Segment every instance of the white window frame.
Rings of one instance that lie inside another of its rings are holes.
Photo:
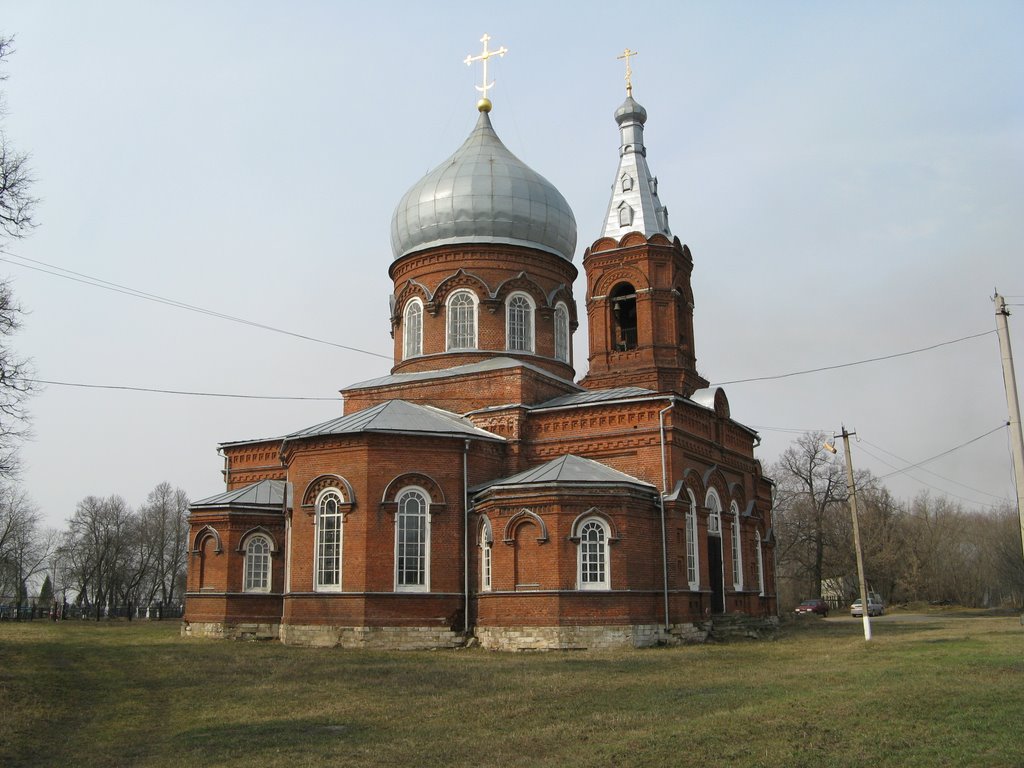
[[[430,496],[426,490],[417,486],[407,486],[396,495],[394,566],[394,583],[396,592],[430,592]],[[402,541],[402,535],[407,529],[409,515],[404,507],[407,498],[414,495],[419,496],[423,506],[422,512],[415,516],[422,517],[421,539],[417,542]],[[405,581],[410,571],[405,562],[410,555],[406,548],[410,545],[421,548],[421,552],[411,555],[421,560],[421,565],[414,570],[418,577],[411,583]]]
[[[272,543],[267,536],[260,534],[253,534],[246,542],[243,575],[243,592],[266,593],[271,591],[272,581],[272,572],[271,557],[273,549]],[[256,544],[262,545],[264,551],[257,553],[252,551]]]
[[[317,495],[316,504],[314,563],[314,592],[339,592],[343,590],[342,581],[343,548],[344,532],[344,517],[341,507],[345,501],[344,495],[340,489],[331,487],[323,490]],[[332,542],[336,547],[334,554],[324,554]],[[326,540],[327,534],[335,533],[334,542]],[[329,529],[325,525],[325,519],[333,523]],[[334,504],[333,511],[329,511],[332,500]],[[333,574],[333,578],[324,578],[329,574]]]
[[[423,302],[417,297],[407,302],[403,315],[403,359],[420,356],[423,354],[422,344],[423,340]]]
[[[692,491],[688,490],[690,505],[686,515],[686,536],[687,576],[690,590],[698,590],[700,586],[699,577],[699,563],[698,530],[696,508],[696,501]]]
[[[610,590],[611,586],[609,538],[610,534],[608,523],[599,517],[587,517],[579,522],[577,529],[578,544],[577,561],[577,579],[578,589],[582,591]],[[597,569],[585,568],[590,565],[593,557],[597,557]],[[590,532],[599,532],[599,538],[595,540],[587,537]]]
[[[478,348],[478,298],[474,292],[468,289],[460,289],[452,293],[446,300],[446,351],[474,350]],[[463,297],[468,298],[471,306],[462,301]],[[465,312],[469,313],[468,318],[462,317]],[[468,331],[462,325],[471,325]],[[458,302],[459,306],[454,306]]]
[[[535,348],[535,314],[536,306],[532,297],[523,292],[516,292],[509,295],[506,301],[506,348],[510,351],[533,353]]]
[[[721,523],[721,502],[714,488],[708,490],[705,501],[705,506],[709,509],[708,522],[708,531],[709,535],[716,535],[720,537],[722,532]]]
[[[742,590],[744,585],[743,573],[742,548],[742,541],[740,512],[737,503],[733,501],[730,508],[732,533],[731,538],[732,572],[734,589],[738,591]]]
[[[556,306],[554,316],[554,346],[555,358],[560,361],[571,364],[571,346],[570,319],[567,305],[563,302],[559,302]]]
[[[481,592],[492,592],[492,549],[493,537],[490,522],[484,519],[481,529],[481,533],[479,545],[481,550],[480,565],[481,569],[480,576],[480,588]]]

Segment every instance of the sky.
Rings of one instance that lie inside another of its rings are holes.
[[[279,435],[341,415],[340,387],[390,372],[390,219],[401,194],[459,147],[475,123],[479,71],[464,64],[485,32],[509,53],[492,62],[492,122],[508,148],[562,191],[575,213],[579,234],[575,264],[600,233],[616,168],[619,136],[612,114],[625,97],[622,49],[633,48],[633,95],[649,111],[644,140],[673,231],[693,251],[696,349],[700,373],[726,390],[734,419],[760,430],[758,456],[768,468],[803,430],[854,430],[853,464],[882,476],[963,445],[940,459],[883,480],[903,500],[927,491],[981,510],[1015,496],[992,293],[1024,308],[1024,54],[1024,5],[1018,2],[710,3],[532,2],[93,2],[0,1],[0,34],[16,36],[16,51],[6,64],[4,131],[13,145],[31,155],[39,226],[26,239],[6,242],[0,268],[28,313],[12,344],[49,383],[30,401],[34,438],[23,446],[21,482],[49,525],[61,528],[84,496],[120,494],[136,506],[163,480],[199,499],[223,491],[217,443]],[[901,353],[941,344],[933,350],[819,373],[749,381]],[[205,313],[88,284],[82,276],[203,309]],[[71,386],[66,383],[256,396],[227,398]],[[576,375],[586,373],[586,322],[574,341]],[[1011,307],[1010,338],[1024,351],[1023,309]],[[585,321],[585,282],[581,274],[574,295]]]

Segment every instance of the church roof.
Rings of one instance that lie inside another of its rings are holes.
[[[469,364],[436,370],[394,374],[353,384],[344,388],[346,392],[355,390],[441,379],[453,376],[522,367],[552,379],[579,388],[574,382],[556,376],[549,371],[533,364],[507,357],[496,357]]]
[[[472,489],[474,492],[486,489],[510,486],[545,484],[569,484],[573,485],[586,484],[603,485],[614,484],[619,485],[626,484],[656,490],[654,485],[613,469],[599,462],[571,454],[567,454],[549,462],[509,477],[487,483]]]
[[[571,406],[582,404],[595,403],[639,397],[643,397],[658,394],[653,390],[631,386],[604,389],[590,390],[560,396],[551,400],[535,405],[533,409],[553,408]]]
[[[368,432],[417,433],[439,435],[472,437],[500,441],[504,438],[477,427],[468,419],[453,413],[429,406],[423,406],[401,400],[390,400],[374,406],[288,434],[282,439],[291,440],[319,436],[363,433]]]
[[[498,243],[527,246],[549,252],[571,261],[575,250],[577,236],[575,219],[566,200],[552,184],[527,166],[507,149],[495,132],[486,111],[481,111],[477,124],[462,146],[443,163],[415,184],[400,200],[392,218],[392,248],[396,259],[412,252],[441,245],[464,243]]]
[[[279,509],[284,506],[285,494],[288,493],[290,505],[290,489],[284,480],[263,480],[253,484],[219,494],[191,503],[190,507],[266,507]]]
[[[602,236],[619,240],[627,233],[637,231],[648,237],[659,233],[672,240],[672,235],[668,223],[668,211],[658,197],[656,177],[652,176],[646,160],[646,148],[643,141],[643,126],[647,118],[646,110],[629,95],[621,106],[616,110],[615,119],[621,129],[620,160],[612,188],[612,194],[606,214]]]

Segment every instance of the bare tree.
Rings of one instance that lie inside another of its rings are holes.
[[[8,282],[0,280],[0,477],[10,477],[16,470],[16,447],[26,433],[28,423],[25,402],[33,390],[32,374],[30,363],[11,349],[7,342],[19,327],[23,311],[14,298]],[[22,238],[34,226],[33,213],[37,200],[31,194],[33,179],[29,168],[27,155],[17,151],[9,140],[0,121],[0,248],[10,238]],[[0,81],[7,79],[2,67],[5,60],[13,51],[13,38],[0,35]],[[0,119],[5,112],[0,90]]]
[[[154,554],[147,592],[143,598],[149,603],[158,601],[164,605],[173,602],[186,565],[188,524],[187,519],[189,499],[183,489],[176,489],[166,482],[158,484],[148,496],[146,504],[139,511],[143,522],[142,532],[147,538]]]
[[[823,448],[828,436],[821,432],[809,432],[802,435],[783,453],[771,472],[777,484],[774,518],[777,535],[778,574],[780,582],[790,582],[791,599],[799,599],[798,590],[820,598],[823,579],[834,574],[826,572],[826,554],[836,537],[837,529],[841,529],[841,515],[845,507],[840,506],[847,496],[844,468]]]
[[[74,515],[69,522],[69,528],[63,549],[76,565],[78,600],[92,602],[97,621],[106,605],[115,605],[129,587],[125,584],[131,581],[129,565],[135,562],[132,552],[133,513],[123,498],[115,495],[105,499],[89,496],[79,502]]]
[[[0,228],[6,237],[21,238],[34,226],[33,213],[37,200],[30,194],[33,180],[28,163],[28,156],[15,150],[0,125]],[[0,67],[14,51],[14,38],[0,35]],[[0,92],[0,118],[6,111]],[[0,68],[0,83],[8,78]],[[0,244],[4,238],[0,235]]]
[[[39,511],[24,492],[15,486],[0,486],[0,596],[20,606],[27,601],[29,580],[45,571],[56,542],[56,534],[39,530]]]

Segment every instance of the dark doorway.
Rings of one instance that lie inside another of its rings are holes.
[[[713,614],[720,614],[725,613],[725,603],[721,538],[717,536],[708,536],[708,545],[709,578],[711,582],[712,596],[711,607]]]

